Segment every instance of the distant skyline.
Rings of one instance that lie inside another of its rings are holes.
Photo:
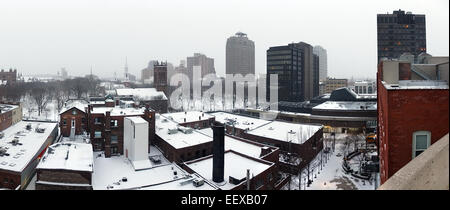
[[[201,53],[214,59],[216,72],[220,75],[225,74],[225,49],[227,38],[239,31],[246,33],[255,43],[255,65],[256,73],[266,73],[266,50],[273,46],[278,46],[301,41],[314,45],[320,45],[326,49],[328,54],[328,76],[339,78],[375,78],[377,59],[377,14],[388,13],[400,9],[426,15],[427,53],[437,56],[449,56],[449,0],[412,1],[404,0],[391,1],[387,0],[371,1],[346,0],[340,1],[325,0],[307,1],[283,0],[230,0],[226,1],[186,0],[149,1],[137,0],[121,1],[117,0],[77,1],[51,0],[1,0],[0,23],[1,27],[0,46],[0,69],[16,68],[23,75],[38,74],[55,74],[64,67],[70,75],[83,76],[90,73],[91,66],[94,74],[103,77],[124,74],[125,59],[127,56],[129,73],[140,77],[140,71],[147,67],[149,60],[160,60],[169,62],[176,66],[194,53]]]

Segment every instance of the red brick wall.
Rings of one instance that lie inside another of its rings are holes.
[[[12,111],[10,111],[6,112],[0,113],[0,131],[2,131],[11,126],[12,124]]]
[[[426,89],[404,90],[388,90],[380,83],[378,89],[378,107],[379,113],[378,120],[379,128],[380,157],[381,183],[383,183],[391,176],[410,161],[412,158],[412,134],[416,131],[431,131],[431,144],[437,141],[449,131],[449,114],[448,110],[449,102],[449,90]]]
[[[0,169],[0,188],[14,189],[19,185],[21,184],[21,174],[16,172],[9,171]],[[5,182],[6,181],[8,182]]]
[[[78,135],[82,134],[82,132],[86,130],[87,118],[87,114],[75,108],[71,108],[73,109],[68,110],[60,115],[60,120],[59,125],[61,132],[61,134],[65,137],[66,137],[70,136],[72,119],[75,119],[75,134]],[[76,115],[73,115],[72,112],[74,110],[78,111]],[[64,123],[64,118],[68,124],[64,125]],[[82,122],[83,117],[85,119],[85,123]]]

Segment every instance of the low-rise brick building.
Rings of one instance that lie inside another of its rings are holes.
[[[25,189],[35,174],[35,169],[41,158],[48,146],[52,144],[58,135],[58,128],[56,122],[25,121],[21,121],[16,124],[7,128],[3,132],[3,136],[0,140],[0,188],[13,189]]]
[[[105,156],[109,157],[112,155],[124,155],[123,144],[124,118],[127,117],[140,116],[149,122],[149,145],[154,141],[155,131],[155,112],[147,107],[146,108],[128,107],[113,106],[103,107],[94,107],[90,105],[88,107],[88,123],[90,138],[94,151],[105,151]]]
[[[37,178],[35,189],[38,190],[92,190],[93,154],[92,145],[87,143],[63,142],[51,145],[41,159],[41,160],[36,168]]]
[[[88,130],[87,125],[87,118],[88,118],[86,110],[89,104],[89,102],[83,99],[70,99],[66,101],[64,106],[59,115],[60,117],[59,125],[62,136],[67,137],[71,136],[80,135],[84,132]]]
[[[448,57],[445,70],[439,63],[435,65],[431,64],[426,65],[427,69],[423,71],[417,68],[421,67],[406,61],[386,60],[379,63],[378,68],[377,79],[378,105],[378,126],[377,130],[379,142],[380,172],[381,184],[382,184],[410,161],[425,150],[432,144],[441,138],[449,132],[449,108],[448,65]]]

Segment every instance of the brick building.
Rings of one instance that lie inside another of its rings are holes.
[[[119,89],[115,89],[117,97],[129,97],[133,99],[135,101],[139,103],[139,106],[142,106],[149,105],[149,107],[159,113],[167,113],[168,109],[168,99],[164,93],[163,91],[158,91],[154,88],[123,88]]]
[[[43,156],[36,168],[37,178],[35,189],[38,190],[92,190],[93,158],[92,144],[71,142],[63,142],[61,143],[57,143],[49,146],[47,151]]]
[[[214,123],[214,116],[211,115],[203,112],[197,111],[190,111],[188,112],[179,112],[162,114],[162,116],[167,118],[177,123],[182,126],[192,128],[194,129],[198,129],[209,128],[212,123]]]
[[[302,159],[303,161],[296,165],[297,168],[302,168],[308,164],[323,148],[323,126],[311,124],[301,124],[276,121],[271,121],[221,112],[209,113],[215,117],[217,122],[224,125],[227,134],[239,137],[263,144],[275,147],[280,148],[280,153],[290,153],[297,157]]]
[[[219,188],[223,190],[247,190],[247,170],[249,170],[249,190],[268,190],[279,189],[283,186],[278,183],[276,177],[278,172],[274,163],[245,155],[231,150],[224,151],[225,164],[223,169],[224,183],[223,185],[216,183]],[[213,175],[213,154],[205,157],[184,163],[183,168],[190,173],[196,173],[214,183],[212,179]]]
[[[123,144],[124,118],[127,117],[140,116],[149,122],[149,140],[150,144],[154,140],[155,122],[154,120],[155,112],[147,107],[143,108],[132,107],[116,106],[112,99],[111,102],[106,101],[107,107],[94,107],[91,105],[88,106],[88,123],[90,138],[94,151],[105,151],[105,156],[109,157],[112,155],[124,155]]]
[[[17,82],[17,71],[18,70],[14,69],[15,70],[9,69],[9,71],[4,71],[4,69],[2,69],[0,73],[0,84],[11,84]]]
[[[429,64],[426,69],[420,70],[420,66],[413,65],[407,61],[386,60],[379,63],[378,68],[377,78],[378,106],[378,128],[380,167],[380,173],[381,183],[383,183],[414,158],[430,146],[449,132],[449,117],[448,59],[445,69],[439,64]],[[424,75],[429,75],[428,79],[422,78]]]
[[[83,99],[70,99],[66,101],[64,106],[59,115],[60,119],[59,124],[61,135],[65,137],[80,135],[84,132],[88,130],[87,125],[87,121],[88,115],[87,117],[86,109],[90,103]]]
[[[162,91],[167,97],[168,93],[168,85],[167,81],[168,75],[167,77],[168,72],[167,67],[167,62],[156,62],[154,65],[154,87],[155,87],[157,91]]]
[[[9,189],[25,189],[35,174],[35,169],[41,158],[48,146],[52,144],[58,135],[58,128],[56,123],[33,121],[21,121],[16,124],[8,128],[3,131],[3,136],[0,140],[0,189],[4,188]]]
[[[213,137],[212,130],[209,126],[195,130],[190,127],[186,127],[169,118],[164,115],[157,114],[156,119],[155,138],[154,145],[158,147],[169,161],[173,161],[179,163],[196,159],[212,154],[212,147]],[[226,135],[225,138],[225,147],[254,157],[272,161],[276,163],[278,162],[278,148],[265,145],[245,139],[239,138],[234,136]],[[196,123],[193,121],[189,121],[191,126]],[[214,119],[210,114],[208,119]],[[188,115],[193,113],[188,112]]]

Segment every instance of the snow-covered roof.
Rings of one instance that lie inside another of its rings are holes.
[[[273,121],[270,123],[262,126],[252,130],[248,131],[248,133],[254,135],[274,139],[281,141],[285,141],[290,142],[296,144],[302,144],[313,136],[317,132],[324,126],[303,124],[289,123],[287,122]]]
[[[167,118],[156,113],[155,122],[155,132],[158,136],[176,149],[184,148],[212,141],[212,138],[204,134],[198,132],[192,129],[181,126]]]
[[[192,190],[196,189],[203,190],[211,190],[216,189],[206,183],[199,187],[195,187],[192,183],[183,185],[181,183],[188,180],[193,177],[174,163],[153,167],[149,169],[141,170],[136,171],[129,160],[123,156],[113,156],[109,158],[105,158],[103,154],[96,152],[94,155],[94,172],[92,176],[92,185],[94,190],[119,189],[153,189],[176,190],[181,189]],[[124,177],[128,181],[121,181]],[[177,175],[173,175],[175,171]]]
[[[185,112],[167,113],[161,115],[163,116],[178,123],[187,123],[214,118],[214,116],[203,112],[197,111],[189,111]],[[186,122],[185,120],[186,118]]]
[[[389,84],[383,81],[382,80],[382,84],[387,88],[385,89],[392,89],[390,90],[397,89],[449,89],[449,85],[446,81],[430,80],[399,80],[399,84]]]
[[[226,185],[220,186],[221,189],[228,190],[237,186],[229,182],[229,177],[231,176],[239,180],[246,178],[247,173],[247,169],[250,169],[250,176],[256,176],[268,169],[274,164],[268,161],[262,160],[255,160],[230,150],[225,152],[224,157],[224,180],[226,181]],[[195,172],[204,178],[209,180],[212,182],[213,163],[213,159],[212,155],[205,158],[197,160],[186,162],[185,164]]]
[[[260,158],[261,150],[261,148],[265,146],[266,145],[259,145],[258,143],[254,143],[254,144],[244,141],[225,135],[224,144],[225,142],[225,150],[232,150],[255,158]],[[206,135],[208,135],[213,141],[213,132],[212,128],[205,128],[197,131],[200,132]]]
[[[143,115],[145,111],[145,108],[134,108],[130,107],[122,108],[118,106],[114,107],[93,107],[93,110],[90,112],[93,114],[105,114],[109,111],[111,116],[126,116],[139,115]]]
[[[140,124],[142,123],[147,124],[148,122],[141,117],[128,117],[126,118],[132,121],[132,122],[136,124]]]
[[[4,134],[3,138],[0,139],[0,148],[6,148],[6,152],[10,156],[4,156],[0,157],[0,169],[2,169],[17,172],[21,172],[33,159],[44,145],[53,130],[57,127],[57,123],[43,122],[21,121],[17,123],[2,131]],[[11,143],[17,136],[19,142],[15,146]],[[45,129],[43,133],[39,133],[34,130],[38,127],[41,129]],[[31,124],[31,130],[26,129],[27,124]]]
[[[12,110],[18,108],[18,106],[17,105],[5,104],[0,104],[0,109],[1,113],[4,113]]]
[[[77,171],[84,171],[93,172],[93,153],[92,144],[88,143],[62,142],[64,143],[57,143],[50,146],[41,160],[36,169],[59,169]]]
[[[219,122],[223,124],[233,125],[237,128],[245,130],[248,129],[250,130],[256,128],[265,124],[270,123],[270,121],[249,117],[223,112],[214,112],[216,113],[211,113],[211,115],[215,116],[215,121]]]
[[[328,101],[311,108],[314,110],[376,110],[377,108],[377,102],[367,102],[347,101]]]
[[[141,100],[147,101],[148,100],[167,100],[167,98],[163,91],[158,91],[154,88],[123,88],[121,89],[116,89],[116,94],[119,96],[134,96],[136,99]]]
[[[68,110],[72,109],[74,107],[80,110],[81,111],[85,112],[85,108],[88,107],[89,104],[90,103],[83,99],[71,99],[67,101],[66,102],[64,106],[61,110],[59,114],[61,114],[67,111]]]

